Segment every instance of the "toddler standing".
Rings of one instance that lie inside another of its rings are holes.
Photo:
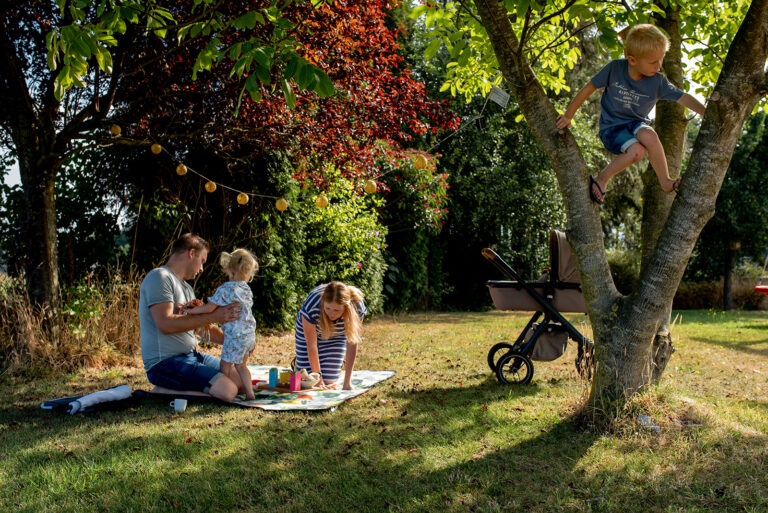
[[[255,396],[251,385],[252,381],[251,375],[247,366],[247,358],[255,347],[255,336],[256,322],[252,313],[253,298],[251,290],[247,283],[252,280],[255,273],[258,269],[258,265],[253,255],[247,249],[236,249],[231,254],[223,252],[220,257],[220,264],[230,280],[220,286],[206,304],[186,310],[188,314],[200,314],[213,312],[217,307],[228,305],[234,302],[239,302],[242,306],[241,314],[237,320],[223,323],[221,327],[224,335],[224,339],[221,356],[220,370],[225,376],[229,376],[233,365],[246,389],[246,400],[254,400]]]

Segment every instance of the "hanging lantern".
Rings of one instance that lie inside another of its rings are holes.
[[[322,195],[318,195],[315,199],[315,203],[318,208],[324,208],[328,206],[329,202],[328,198],[326,196],[321,194]]]
[[[217,187],[215,183],[211,181],[209,181],[205,184],[205,188],[207,192],[211,193],[215,191]]]
[[[187,172],[187,167],[183,164],[179,164],[176,168],[176,173],[180,176],[182,176],[186,174]]]
[[[374,194],[377,190],[377,185],[375,181],[373,180],[367,180],[364,184],[364,191],[369,194]]]
[[[110,133],[111,131],[112,135],[117,136],[121,134],[121,128],[119,125],[115,124],[113,124],[110,128]]]
[[[160,144],[156,143],[151,145],[151,152],[154,154],[158,154],[162,151],[162,147]]]
[[[426,168],[428,163],[426,158],[422,155],[417,155],[414,160],[414,167],[419,170],[422,170]]]
[[[288,207],[288,203],[286,199],[282,198],[280,198],[275,202],[275,206],[278,211],[285,211]]]
[[[240,205],[244,205],[248,203],[249,199],[248,195],[244,193],[239,193],[237,197],[237,201]]]

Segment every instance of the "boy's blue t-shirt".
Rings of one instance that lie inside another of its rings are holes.
[[[629,76],[627,59],[617,59],[610,62],[590,80],[596,89],[605,88],[601,100],[601,114],[599,123],[600,131],[616,126],[639,120],[650,123],[648,115],[658,100],[677,101],[684,93],[669,82],[667,78],[661,73],[636,81]]]

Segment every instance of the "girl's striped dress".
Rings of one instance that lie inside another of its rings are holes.
[[[327,284],[323,284],[312,290],[308,295],[297,316],[295,329],[296,361],[296,370],[306,369],[308,373],[312,371],[308,356],[306,339],[304,333],[302,319],[305,319],[316,327],[318,351],[322,375],[325,381],[334,381],[338,380],[345,356],[347,341],[343,316],[334,321],[334,332],[331,338],[327,339],[321,338],[319,323],[320,309],[320,300]],[[367,311],[363,302],[359,301],[354,303],[361,321]]]

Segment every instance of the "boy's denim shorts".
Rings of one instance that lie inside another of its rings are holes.
[[[153,366],[147,373],[148,380],[156,386],[177,390],[199,391],[205,393],[209,393],[210,387],[223,375],[220,371],[220,362],[219,358],[206,354],[193,351],[186,354],[170,357]]]
[[[599,136],[605,147],[612,153],[617,155],[626,152],[631,145],[639,141],[636,137],[637,132],[641,129],[646,128],[651,129],[651,127],[642,121],[636,120],[622,125],[612,126],[604,130],[600,131]]]

